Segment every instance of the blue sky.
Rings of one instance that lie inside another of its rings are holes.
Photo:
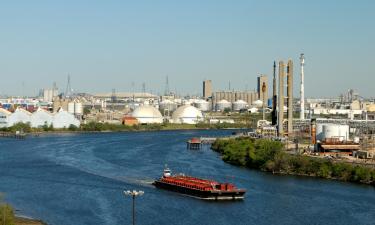
[[[0,2],[0,75],[1,79],[0,94],[36,94],[39,89],[52,86],[54,80],[61,90],[65,90],[67,75],[71,74],[72,88],[82,92],[111,92],[113,87],[118,91],[131,91],[133,82],[135,91],[140,91],[145,81],[147,90],[156,93],[162,93],[165,88],[165,78],[169,76],[170,89],[182,94],[201,94],[202,79],[212,79],[215,90],[227,89],[229,80],[232,88],[240,90],[256,88],[256,76],[260,74],[272,75],[272,65],[274,60],[294,59],[295,85],[299,83],[299,54],[303,52],[306,56],[305,81],[306,96],[314,97],[336,96],[350,88],[357,89],[362,96],[375,96],[373,89],[375,81],[374,65],[375,39],[375,1],[325,1],[321,0],[311,1],[292,0],[278,1],[211,0],[167,1],[157,0],[141,1],[98,1],[93,0],[81,1],[77,0],[53,1],[29,0],[19,1],[15,0]],[[296,88],[294,96],[299,96],[299,92]]]

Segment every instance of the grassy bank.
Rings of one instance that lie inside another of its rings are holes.
[[[310,176],[346,181],[369,184],[375,185],[375,169],[370,168],[363,166],[340,162],[336,162],[326,159],[316,158],[300,155],[292,155],[288,154],[283,151],[283,146],[280,142],[263,139],[239,138],[235,139],[219,139],[212,145],[212,149],[222,154],[222,159],[229,163],[279,174]]]
[[[51,132],[89,132],[112,131],[116,132],[125,131],[147,131],[170,130],[197,129],[215,129],[238,128],[246,128],[246,124],[230,124],[226,123],[214,124],[201,123],[197,124],[172,124],[168,123],[158,124],[152,124],[140,125],[128,126],[120,124],[100,123],[94,122],[90,122],[86,124],[83,124],[79,127],[72,125],[67,128],[61,129],[57,129],[52,126],[44,126],[36,128],[31,127],[29,123],[18,123],[11,127],[5,128],[1,128],[0,131],[6,132],[10,132],[14,133],[17,131],[22,131],[26,133]]]
[[[25,218],[15,216],[13,207],[2,200],[2,194],[0,194],[0,224],[3,225],[46,225],[42,221]]]

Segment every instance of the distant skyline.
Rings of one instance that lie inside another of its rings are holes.
[[[110,92],[115,88],[117,92],[142,91],[143,81],[148,92],[157,93],[164,93],[166,76],[169,76],[169,89],[180,94],[202,94],[202,80],[211,79],[214,91],[228,89],[228,82],[234,90],[256,90],[256,77],[261,74],[267,74],[271,83],[273,61],[293,59],[295,82],[294,96],[299,98],[299,54],[304,53],[306,58],[305,71],[305,97],[335,97],[351,88],[359,92],[363,97],[375,97],[373,89],[375,78],[374,54],[375,50],[375,1],[366,0],[354,1],[347,0],[339,1],[299,1],[295,0],[275,1],[228,0],[152,1],[113,1],[85,0],[47,1],[36,0],[32,1],[9,1],[0,3],[0,74],[1,80],[0,95],[37,95],[40,89],[51,87],[55,81],[61,92],[65,91],[68,73],[71,77],[71,87],[76,91],[89,93]]]

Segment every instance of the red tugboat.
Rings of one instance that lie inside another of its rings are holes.
[[[188,195],[202,199],[209,200],[230,200],[243,199],[246,191],[245,189],[240,189],[236,188],[233,184],[227,183],[220,183],[215,181],[202,179],[184,175],[182,174],[176,175],[172,175],[170,170],[167,167],[164,171],[163,176],[157,180],[153,182],[156,187],[173,191]]]

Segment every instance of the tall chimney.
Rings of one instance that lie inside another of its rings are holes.
[[[274,60],[273,71],[273,87],[272,104],[273,102],[272,109],[272,125],[276,125],[277,121],[277,117],[276,106],[277,102],[276,85],[276,63]]]
[[[284,79],[285,73],[284,68],[285,66],[283,61],[280,61],[279,64],[279,83],[278,110],[278,132],[279,136],[283,136],[284,134],[283,128],[284,110]]]
[[[300,119],[303,120],[305,119],[304,110],[305,103],[304,94],[304,62],[305,58],[303,52],[300,56],[301,73],[301,77],[300,98]]]
[[[288,121],[288,136],[291,136],[293,132],[293,63],[291,59],[288,60],[287,69],[287,103],[288,109],[287,113]]]

